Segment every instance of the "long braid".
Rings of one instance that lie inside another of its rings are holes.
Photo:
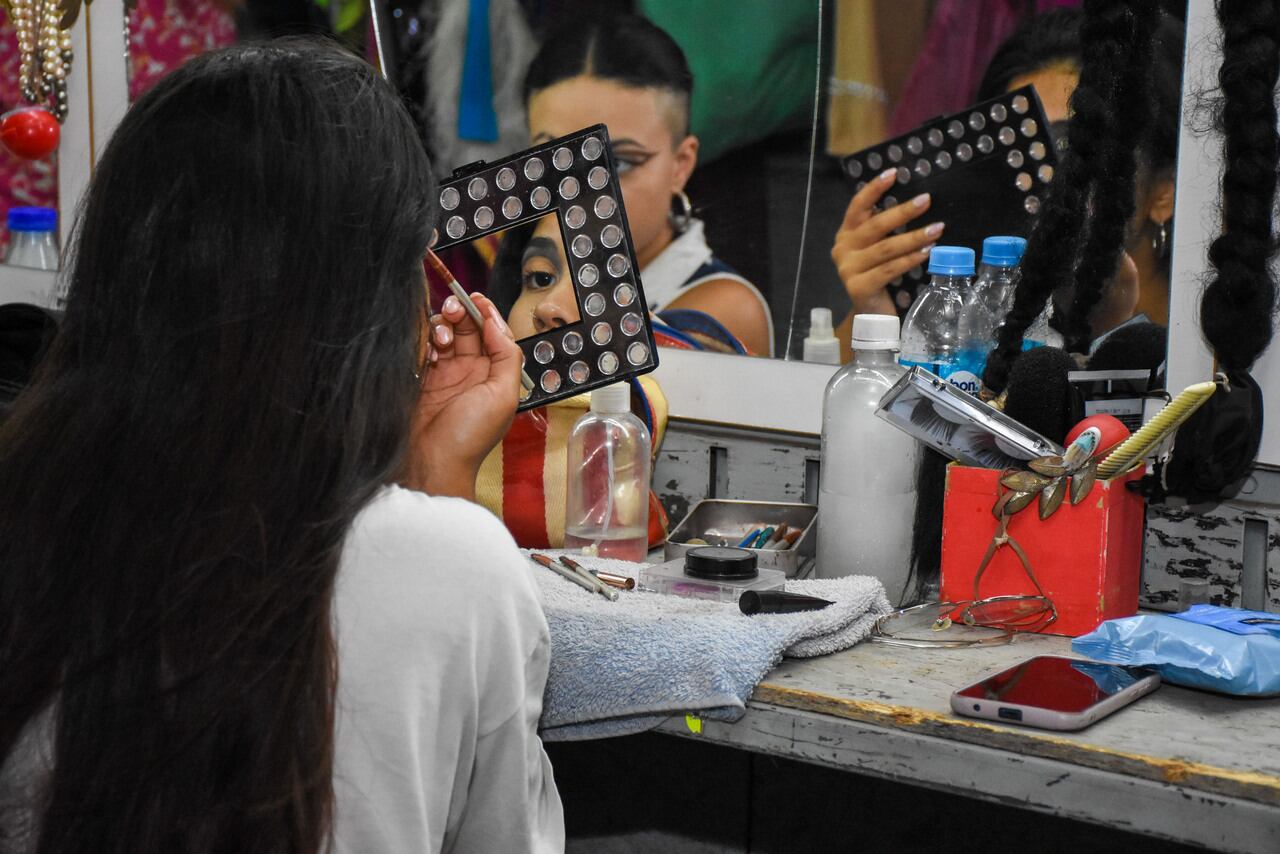
[[[1073,299],[1063,326],[1069,351],[1087,352],[1092,336],[1089,317],[1115,273],[1125,241],[1126,228],[1134,213],[1137,163],[1135,153],[1146,132],[1148,110],[1131,107],[1149,103],[1149,77],[1153,52],[1151,39],[1159,16],[1156,0],[1138,2],[1097,4],[1096,13],[1088,16],[1081,31],[1086,60],[1103,72],[1089,82],[1098,86],[1078,93],[1074,104],[1081,121],[1097,125],[1099,151],[1092,177],[1092,208],[1075,273]],[[1087,82],[1082,74],[1081,90]]]
[[[1096,63],[1090,63],[1087,48],[1080,72],[1080,82],[1072,98],[1073,114],[1067,128],[1067,149],[1062,152],[1055,178],[1050,185],[1034,229],[1030,235],[1022,263],[1022,280],[1016,291],[1014,302],[997,334],[997,345],[989,356],[983,379],[984,386],[997,393],[1004,389],[1013,363],[1021,352],[1024,333],[1039,315],[1055,290],[1069,284],[1081,232],[1093,174],[1093,162],[1097,156],[1097,138],[1092,127],[1085,127],[1076,105],[1088,79],[1098,74]],[[1090,16],[1090,7],[1099,5],[1100,0],[1085,3],[1086,25]],[[1097,114],[1086,110],[1084,121]]]
[[[1081,34],[1082,58],[1078,84],[1071,98],[1071,116],[1067,131],[1067,146],[1028,244],[1022,264],[1022,279],[1012,307],[1000,329],[984,375],[984,385],[996,393],[1004,389],[1013,362],[1021,354],[1023,334],[1041,312],[1054,291],[1073,284],[1082,242],[1092,249],[1085,269],[1093,286],[1075,300],[1086,318],[1114,269],[1123,240],[1124,205],[1133,206],[1133,154],[1141,126],[1123,132],[1135,138],[1118,143],[1111,117],[1119,110],[1117,92],[1145,91],[1145,85],[1122,77],[1145,78],[1151,57],[1151,33],[1158,15],[1154,0],[1086,0]],[[1127,181],[1124,199],[1116,200],[1117,193],[1100,181],[1100,176],[1120,171]],[[1086,231],[1086,212],[1100,204],[1107,209],[1105,229],[1099,230],[1096,223]],[[1106,266],[1105,276],[1092,275],[1095,268]],[[1118,166],[1127,155],[1128,169]],[[1115,246],[1102,253],[1098,245]],[[1113,226],[1119,210],[1119,230]]]
[[[1277,136],[1277,113],[1274,98],[1280,59],[1280,3],[1275,0],[1218,0],[1217,12],[1223,31],[1223,61],[1218,75],[1222,94],[1221,126],[1225,137],[1222,215],[1223,233],[1211,244],[1208,255],[1217,273],[1203,293],[1200,308],[1202,328],[1223,369],[1247,371],[1271,340],[1277,286],[1268,264],[1276,246],[1272,233],[1272,213],[1276,189],[1276,171],[1280,142]]]

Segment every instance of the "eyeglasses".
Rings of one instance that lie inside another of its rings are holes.
[[[1005,644],[1009,642],[1016,631],[1034,631],[1049,625],[1058,618],[1051,600],[1042,595],[1026,596],[1006,595],[977,600],[929,602],[892,612],[880,617],[873,628],[871,640],[887,644],[921,648],[934,647],[951,648]]]
[[[1004,486],[995,509],[999,524],[973,578],[973,600],[930,602],[886,614],[877,620],[871,635],[873,641],[901,646],[950,648],[1009,643],[1017,631],[1040,631],[1055,622],[1058,616],[1054,605],[1041,586],[1023,549],[1006,531],[1012,514],[1009,508]],[[1035,589],[1035,595],[1002,595],[984,598],[978,596],[980,581],[995,554],[1003,546],[1009,547],[1018,559]],[[940,635],[954,627],[956,631]]]

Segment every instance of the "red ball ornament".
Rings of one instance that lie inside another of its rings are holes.
[[[48,156],[57,148],[60,138],[60,127],[54,115],[46,109],[38,107],[24,107],[9,112],[0,117],[0,142],[10,151],[18,157],[35,160]]]

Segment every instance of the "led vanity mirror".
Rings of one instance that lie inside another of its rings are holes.
[[[521,411],[654,370],[658,361],[606,127],[596,125],[506,158],[496,164],[478,163],[458,169],[440,188],[439,250],[494,233],[502,233],[488,293],[507,318],[525,355],[525,368],[534,384],[520,402]]]

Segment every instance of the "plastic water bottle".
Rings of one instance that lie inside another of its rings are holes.
[[[1019,277],[1018,266],[1025,250],[1026,240],[1020,237],[1006,236],[994,236],[984,239],[981,259],[973,289],[973,298],[981,300],[991,315],[996,326],[1000,325],[1012,306]]]
[[[59,258],[56,232],[57,226],[57,213],[56,209],[37,207],[15,207],[8,210],[7,225],[10,236],[10,243],[5,263],[12,266],[19,266],[45,270],[58,270]]]
[[[987,357],[995,342],[997,328],[1012,306],[1018,280],[1017,269],[1026,242],[1023,238],[998,236],[986,238],[983,243],[982,261],[978,268],[977,277],[965,298],[959,321],[960,349],[957,368],[949,377],[953,384],[975,394],[980,390]]]
[[[853,574],[874,575],[884,583],[890,602],[901,602],[907,584],[916,493],[916,471],[922,447],[914,438],[874,415],[884,393],[906,372],[898,362],[899,322],[895,316],[861,314],[854,317],[852,339],[853,361],[835,374],[826,387],[823,408],[817,551],[815,569],[816,577],[836,577]]]
[[[596,389],[591,394],[591,409],[574,424],[567,441],[567,498],[565,548],[590,548],[599,556],[641,562],[647,556],[651,438],[645,424],[630,411],[630,386],[623,382]]]
[[[938,246],[931,250],[929,264],[930,282],[918,296],[903,321],[901,340],[901,364],[908,367],[918,365],[972,394],[978,391],[978,377],[967,371],[961,371],[959,356],[961,348],[960,317],[974,273],[975,252],[965,247]]]
[[[803,340],[802,353],[803,361],[833,365],[840,365],[839,343],[833,333],[833,318],[829,308],[812,308],[810,315],[810,332]]]
[[[1051,299],[1037,318],[1024,333],[1023,340],[1023,351],[1042,346],[1062,347],[1064,343],[1063,336],[1050,326],[1050,321],[1053,316],[1053,304]]]

